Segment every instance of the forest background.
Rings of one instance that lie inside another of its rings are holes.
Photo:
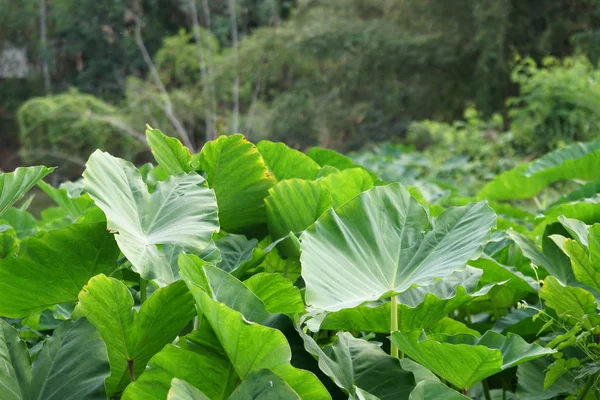
[[[240,132],[255,142],[264,139],[283,141],[295,148],[326,147],[345,152],[369,165],[376,156],[378,173],[429,175],[469,174],[467,188],[522,161],[577,140],[597,138],[600,125],[600,72],[596,66],[600,55],[600,0],[45,0],[0,0],[0,169],[9,171],[18,165],[41,164],[61,166],[54,179],[67,179],[79,175],[89,154],[98,147],[141,163],[150,158],[143,134],[146,123],[176,137],[193,150],[219,135]],[[397,161],[393,171],[380,171],[390,159]]]

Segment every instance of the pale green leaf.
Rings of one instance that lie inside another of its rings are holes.
[[[130,163],[97,150],[89,159],[84,175],[86,190],[106,215],[109,229],[115,233],[116,240],[121,250],[131,263],[135,271],[148,280],[156,279],[162,284],[167,284],[177,279],[177,265],[171,254],[176,254],[183,249],[191,251],[200,251],[210,242],[212,233],[219,229],[216,200],[213,191],[204,186],[204,179],[194,172],[169,178],[165,181],[157,184],[154,192],[150,194],[137,169]],[[160,246],[168,246],[171,251],[161,251]]]
[[[468,260],[477,257],[490,230],[495,225],[495,213],[483,203],[477,203],[462,207],[451,208],[442,213],[431,230],[425,234],[430,224],[424,208],[399,183],[382,187],[376,187],[359,195],[336,210],[330,210],[321,216],[317,222],[306,230],[301,237],[302,247],[302,275],[306,283],[306,302],[313,307],[329,311],[337,311],[407,290],[413,285],[429,285],[437,278],[443,278],[455,271],[464,268]]]

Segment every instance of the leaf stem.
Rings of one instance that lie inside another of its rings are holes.
[[[130,379],[133,383],[136,380],[134,368],[134,361],[130,359],[131,360],[127,360],[129,375],[130,375]]]
[[[595,380],[596,376],[594,375],[595,376],[591,376],[586,383],[581,392],[578,396],[577,399],[580,400],[584,400],[587,395],[587,394],[591,388]]]
[[[398,318],[397,301],[397,297],[394,295],[391,299],[391,305],[390,310],[391,308],[390,321],[391,319],[390,328],[390,336],[394,332],[398,331]],[[403,358],[403,354],[399,352],[398,348],[396,347],[390,339],[391,343],[391,350],[390,352],[392,357],[399,358]]]
[[[140,283],[139,281],[140,287],[140,304],[142,304],[146,301],[147,297],[147,281],[140,276]]]
[[[487,400],[491,400],[491,396],[489,386],[487,379],[484,379],[482,382],[484,394],[485,399]]]

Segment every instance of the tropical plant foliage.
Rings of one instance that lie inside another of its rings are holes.
[[[221,136],[194,154],[175,139],[149,127],[146,137],[157,163],[137,166],[99,150],[89,157],[82,181],[68,182],[55,189],[42,180],[53,168],[31,167],[0,175],[0,395],[2,399],[342,399],[535,399],[570,398],[593,399],[600,395],[600,317],[597,312],[600,295],[600,213],[597,159],[600,155],[598,143],[574,144],[493,178],[475,197],[465,198],[450,190],[438,197],[425,196],[419,187],[386,181],[351,159],[330,150],[314,148],[305,154],[269,140],[253,144],[241,135]],[[35,217],[27,211],[31,199],[20,200],[36,183],[57,204]],[[549,192],[552,185],[572,185],[588,182],[546,205],[525,200]]]

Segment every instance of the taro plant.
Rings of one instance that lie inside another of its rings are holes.
[[[158,164],[137,166],[99,150],[90,155],[82,180],[63,183],[56,189],[42,180],[53,168],[29,167],[0,175],[0,398],[5,399],[332,399],[432,399],[499,398],[548,399],[559,396],[597,396],[598,272],[597,236],[595,219],[594,185],[585,186],[536,215],[509,200],[534,195],[545,186],[560,179],[596,179],[592,172],[581,171],[596,156],[594,143],[559,151],[497,178],[481,192],[479,202],[451,197],[442,205],[429,203],[417,188],[386,182],[343,155],[316,147],[305,153],[268,140],[253,144],[240,134],[220,137],[193,154],[175,139],[148,127],[147,141]],[[36,184],[56,205],[34,216],[24,195]],[[505,176],[539,182],[519,192],[520,183],[509,184]],[[586,215],[582,222],[573,219],[573,208]]]

